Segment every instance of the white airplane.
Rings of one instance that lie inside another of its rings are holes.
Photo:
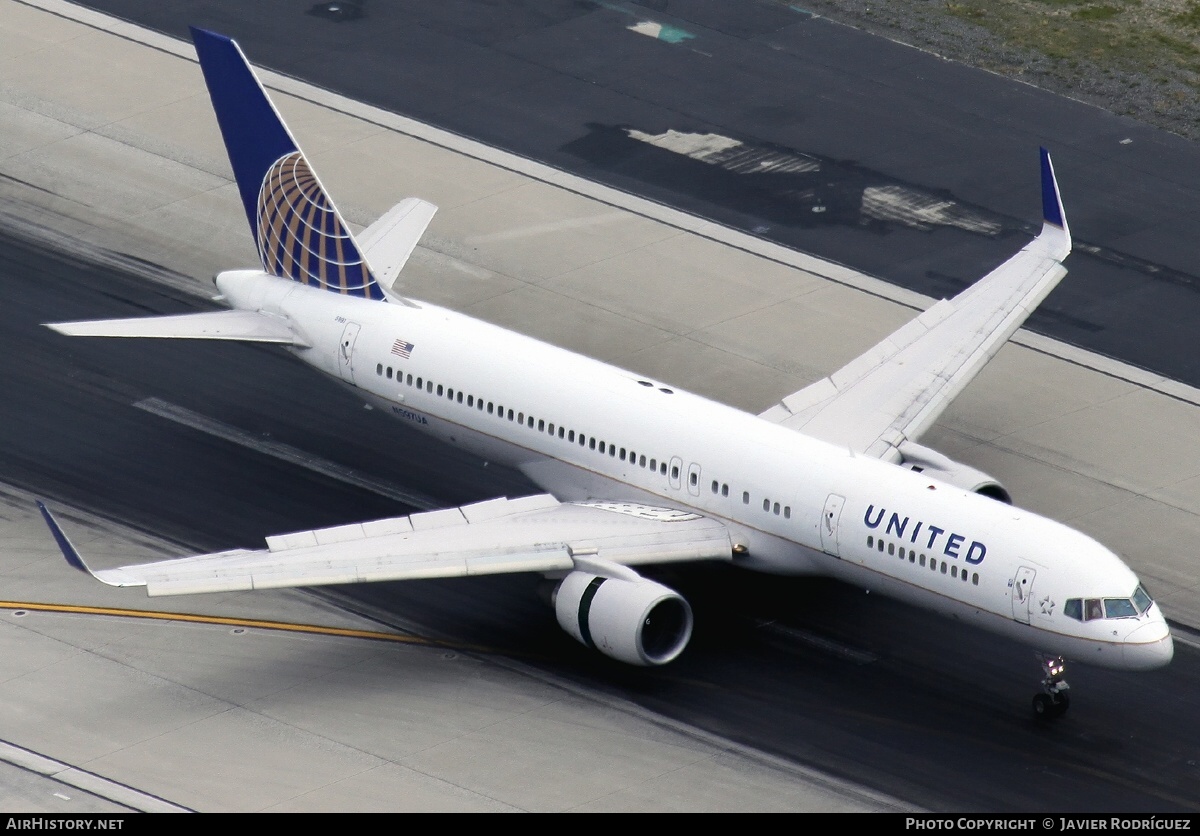
[[[687,561],[723,561],[761,573],[832,576],[1023,642],[1041,654],[1045,674],[1032,706],[1040,716],[1059,716],[1069,705],[1063,658],[1115,669],[1144,670],[1165,666],[1174,655],[1171,632],[1160,608],[1118,556],[1088,536],[1012,504],[998,481],[919,444],[918,439],[1062,278],[1071,241],[1049,155],[1041,150],[1043,228],[1021,251],[956,297],[938,303],[842,369],[753,415],[443,308],[402,297],[395,281],[437,207],[410,197],[356,237],[349,232],[235,41],[194,28],[193,37],[263,268],[220,273],[214,280],[232,310],[175,316],[51,324],[68,335],[238,340],[281,344],[306,363],[351,387],[367,402],[432,435],[522,472],[547,493],[266,538],[266,549],[230,551],[92,571],[42,503],[38,503],[69,564],[112,586],[145,586],[149,596],[515,572],[540,572],[557,581],[553,602],[559,625],[578,641],[629,665],[664,665],[683,652],[693,629],[692,609],[676,591],[639,575],[634,566]]]

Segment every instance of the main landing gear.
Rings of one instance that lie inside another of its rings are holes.
[[[1042,656],[1042,665],[1045,675],[1040,684],[1042,691],[1033,697],[1032,704],[1033,713],[1039,719],[1052,719],[1064,715],[1069,706],[1069,684],[1064,680],[1065,664],[1063,657],[1046,657]]]

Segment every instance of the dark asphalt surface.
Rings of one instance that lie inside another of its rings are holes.
[[[417,0],[339,4],[363,14],[340,19],[313,14],[321,5],[295,0],[196,2],[189,0],[87,0],[81,3],[183,38],[190,23],[234,36],[253,62],[552,165],[839,262],[935,297],[951,295],[1009,256],[1039,219],[1037,147],[1045,144],[1053,154],[1070,223],[1080,245],[1068,263],[1072,273],[1029,321],[1032,329],[1198,386],[1200,359],[1193,336],[1200,328],[1200,235],[1200,157],[1193,143],[1112,114],[845,27],[769,0],[501,0]],[[669,130],[729,137],[745,143],[737,159],[705,162],[631,138],[630,129],[655,136]],[[948,200],[987,231],[928,221],[930,207]],[[627,28],[645,20],[673,27],[677,43],[636,34]],[[871,195],[889,194],[887,211],[871,207]],[[788,170],[780,160],[816,165],[813,171]]]
[[[1131,123],[765,3],[418,2],[368,5],[366,19],[337,23],[308,14],[306,2],[112,2],[88,3],[178,34],[191,22],[233,34],[254,61],[553,164],[722,220],[937,295],[953,291],[1008,255],[1036,215],[1036,145],[1051,146],[1077,238],[1095,243],[1099,254],[1073,256],[1072,273],[1034,324],[1050,333],[1194,383],[1196,237],[1185,231],[1200,194],[1194,146]],[[1181,646],[1170,669],[1136,676],[1074,667],[1072,712],[1056,725],[1034,723],[1027,708],[1040,670],[1025,649],[839,584],[735,576],[722,566],[664,576],[691,599],[699,619],[694,643],[679,662],[661,671],[634,670],[598,659],[560,632],[528,576],[361,586],[352,593],[371,607],[465,643],[483,644],[714,732],[857,781],[930,809],[950,811],[1172,812],[1193,810],[1200,795],[1199,654]],[[0,327],[13,350],[0,355],[0,475],[4,480],[202,549],[258,545],[266,534],[410,512],[409,508],[158,418],[131,405],[151,395],[454,504],[531,490],[522,480],[410,433],[275,349],[193,343],[69,340],[40,327],[40,321],[193,311],[196,301],[135,278],[0,235]],[[630,143],[628,127],[654,134],[670,129],[733,135],[765,153],[816,158],[826,178],[761,178]],[[863,217],[863,190],[881,187],[946,196],[1000,227],[994,235]],[[697,36],[672,45],[625,30],[640,14],[673,23]]]

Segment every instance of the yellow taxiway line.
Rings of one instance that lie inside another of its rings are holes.
[[[0,601],[0,610],[49,612],[146,619],[207,624],[364,639],[437,647],[452,647],[456,649],[483,652],[493,652],[490,648],[452,644],[432,639],[386,632],[221,616],[62,604]]]

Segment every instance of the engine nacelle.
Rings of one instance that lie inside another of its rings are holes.
[[[554,591],[553,602],[558,622],[563,629],[578,641],[624,663],[641,666],[663,665],[673,660],[683,651],[691,637],[693,618],[690,606],[682,596],[665,586],[641,577],[629,569],[621,566],[620,577],[577,570],[567,575]]]
[[[902,459],[902,466],[915,471],[923,473],[938,481],[995,499],[1008,504],[1012,503],[1011,495],[996,479],[980,471],[955,461],[930,448],[910,442],[903,442],[899,448]]]

